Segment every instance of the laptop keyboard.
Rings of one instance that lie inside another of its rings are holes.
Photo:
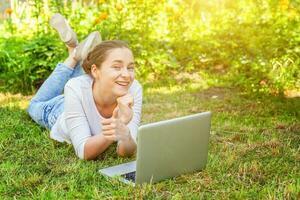
[[[136,172],[134,172],[136,171],[132,172],[122,175],[124,178],[130,181],[135,182],[135,178]]]

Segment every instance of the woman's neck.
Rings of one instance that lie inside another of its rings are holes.
[[[108,108],[113,106],[114,108],[117,104],[116,97],[114,97],[108,90],[107,92],[107,88],[100,87],[102,86],[98,84],[94,84],[95,82],[93,83],[92,87],[92,91],[94,99],[95,102],[98,108]]]

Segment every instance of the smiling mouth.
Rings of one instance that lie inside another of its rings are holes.
[[[129,84],[129,82],[116,82],[117,84],[124,87],[124,86],[128,86]]]

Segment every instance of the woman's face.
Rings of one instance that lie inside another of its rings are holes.
[[[126,48],[116,48],[111,50],[110,51],[106,59],[102,64],[99,69],[95,70],[97,71],[95,79],[97,84],[102,87],[103,85],[107,90],[111,91],[113,96],[119,97],[124,95],[128,93],[128,90],[132,83],[134,79],[134,60],[132,52]]]

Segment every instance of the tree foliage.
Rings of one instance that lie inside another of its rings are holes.
[[[173,77],[182,73],[196,73],[205,72],[231,84],[249,88],[253,91],[260,91],[278,93],[288,89],[300,89],[300,75],[299,71],[300,55],[300,0],[249,0],[245,1],[223,0],[164,0],[160,1],[148,0],[97,1],[69,0],[62,1],[48,0],[29,0],[24,2],[16,0],[12,2],[10,10],[5,10],[4,19],[0,26],[0,67],[1,87],[29,92],[33,92],[51,72],[57,62],[66,56],[66,52],[55,31],[50,28],[48,22],[53,13],[59,12],[65,15],[82,40],[89,32],[99,30],[104,40],[119,39],[127,41],[133,50],[138,66],[136,73],[138,78],[144,83],[151,83],[155,81],[168,81],[172,83],[176,83]]]

